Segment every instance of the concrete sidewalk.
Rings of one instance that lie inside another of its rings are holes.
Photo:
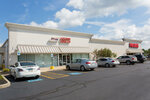
[[[56,66],[58,67],[54,66],[54,69],[50,69],[50,67],[45,67],[41,68],[43,67],[40,68],[41,72],[54,71],[58,70],[62,70],[66,69],[66,66]]]

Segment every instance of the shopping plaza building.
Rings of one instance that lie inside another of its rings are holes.
[[[18,61],[32,61],[34,62],[41,67],[48,67],[52,65],[57,66],[61,66],[71,62],[73,59],[82,58],[95,59],[93,52],[96,49],[101,50],[99,49],[107,48],[111,50],[113,52],[117,54],[117,57],[122,55],[138,53],[142,53],[141,40],[136,40],[124,38],[123,37],[122,41],[107,40],[101,39],[97,39],[93,38],[93,34],[91,34],[76,32],[62,30],[52,29],[41,27],[26,25],[10,23],[6,23],[5,25],[8,30],[8,38],[1,47],[0,50],[0,64],[5,64],[7,67],[14,64]]]

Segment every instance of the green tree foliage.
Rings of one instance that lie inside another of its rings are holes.
[[[117,54],[112,52],[110,49],[104,48],[105,49],[96,50],[98,49],[94,50],[93,54],[95,55],[96,59],[98,59],[100,57],[116,57],[117,55]]]
[[[145,57],[146,56],[150,56],[150,48],[146,50],[144,49],[143,49]]]

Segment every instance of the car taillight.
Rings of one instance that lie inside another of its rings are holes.
[[[115,62],[113,59],[112,62]]]
[[[134,58],[131,59],[134,60]]]
[[[40,68],[36,69],[39,70],[40,70]]]
[[[19,73],[20,72],[24,70],[23,69],[18,68]]]
[[[91,64],[91,62],[86,62],[86,64]]]

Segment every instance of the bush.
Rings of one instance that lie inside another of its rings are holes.
[[[3,72],[9,72],[10,70],[11,69],[5,68],[3,68]]]
[[[97,50],[96,48],[96,51],[95,49],[93,53],[97,60],[99,57],[116,57],[117,55],[117,54],[112,52],[110,49],[104,48],[105,49]]]

